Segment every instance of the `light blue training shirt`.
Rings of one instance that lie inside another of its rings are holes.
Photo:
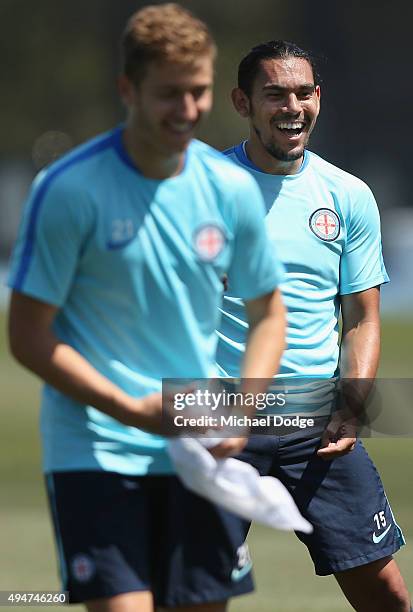
[[[388,282],[382,256],[379,212],[372,192],[363,181],[338,168],[311,152],[306,151],[300,171],[291,175],[274,175],[261,172],[247,157],[244,142],[224,152],[236,165],[249,171],[259,186],[265,200],[267,228],[276,248],[277,254],[285,268],[285,278],[280,288],[288,311],[287,326],[287,348],[283,355],[279,376],[284,377],[329,379],[334,376],[338,367],[339,353],[338,339],[339,327],[340,296],[357,292]],[[229,277],[229,291],[224,300],[217,355],[217,359],[222,375],[238,376],[248,328],[243,304]]]
[[[76,349],[100,372],[132,396],[141,397],[161,389],[161,378],[205,378],[216,374],[215,358],[217,338],[214,329],[219,325],[223,274],[228,273],[237,295],[250,299],[269,293],[279,284],[281,271],[266,234],[262,196],[250,175],[204,143],[194,140],[189,146],[183,171],[177,176],[163,180],[147,179],[139,172],[126,153],[120,127],[80,146],[40,173],[34,181],[25,209],[11,264],[9,285],[17,291],[59,307],[53,328],[58,337]],[[44,448],[44,468],[46,472],[85,469],[110,470],[126,474],[169,473],[172,468],[166,452],[165,439],[122,424],[92,407],[79,404],[46,384],[42,398],[41,425]]]

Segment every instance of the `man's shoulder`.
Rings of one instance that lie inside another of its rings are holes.
[[[92,181],[94,173],[101,176],[100,160],[107,150],[113,146],[114,129],[112,131],[101,134],[77,146],[40,171],[34,182],[35,189],[42,191],[51,187],[70,187],[75,188],[79,181],[84,183],[84,178],[89,176]]]
[[[239,145],[235,145],[223,150],[222,154],[227,158],[230,159],[236,159],[236,150]]]
[[[352,174],[340,168],[311,151],[307,151],[309,158],[309,166],[314,173],[315,173],[325,181],[331,189],[335,188],[344,191],[356,194],[364,194],[371,191],[366,182]]]
[[[244,186],[254,185],[254,182],[247,170],[234,163],[225,153],[217,150],[203,142],[195,139],[192,144],[194,152],[196,151],[204,166],[210,174],[214,181],[226,186],[230,187],[234,190],[238,190]]]

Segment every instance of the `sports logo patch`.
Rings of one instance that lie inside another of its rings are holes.
[[[212,224],[205,224],[199,228],[194,232],[193,243],[194,250],[202,261],[209,262],[214,260],[224,249],[226,242],[226,237],[222,229],[218,225]]]
[[[309,220],[309,226],[313,233],[319,238],[325,241],[334,241],[339,236],[340,230],[340,220],[336,212],[327,208],[321,208],[312,213]]]
[[[237,567],[232,570],[231,577],[232,582],[239,582],[243,578],[251,571],[252,567],[252,562],[248,546],[246,542],[237,549]]]
[[[71,565],[72,575],[77,581],[81,583],[85,583],[89,582],[95,573],[95,564],[91,557],[85,554],[81,553],[76,555],[72,558]]]
[[[125,247],[134,240],[136,233],[134,224],[133,219],[127,218],[125,219],[114,219],[111,224],[110,239],[107,241],[106,246],[109,250],[121,249]]]

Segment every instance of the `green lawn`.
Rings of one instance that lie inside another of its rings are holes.
[[[21,589],[45,590],[58,588],[55,566],[55,556],[40,470],[40,453],[37,431],[39,385],[36,380],[13,363],[5,351],[4,318],[0,316],[1,459],[0,466],[1,497],[0,516],[2,554],[0,560],[0,590]],[[264,528],[254,528],[250,537],[250,546],[253,553],[258,590],[254,595],[238,599],[232,606],[232,612],[250,612],[252,608],[257,612],[344,612],[350,609],[340,595],[333,578],[315,578],[307,552],[293,534],[271,531]],[[413,465],[413,445],[411,439],[378,439],[365,441],[380,470],[394,509],[408,539],[413,539],[413,494],[410,482],[410,475]],[[383,330],[383,351],[381,373],[383,377],[412,377],[413,363],[411,348],[413,337],[413,322],[387,321]],[[409,586],[413,588],[413,548],[407,546],[397,556]],[[74,606],[70,609],[76,612],[83,607]],[[54,607],[48,607],[44,610],[59,610]],[[26,608],[12,607],[22,611]]]

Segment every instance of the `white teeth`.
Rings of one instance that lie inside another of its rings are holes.
[[[304,123],[300,122],[289,123],[283,122],[285,123],[281,123],[276,126],[280,129],[301,129],[304,127]]]
[[[192,124],[190,123],[170,123],[170,127],[175,131],[184,133],[192,128]]]

